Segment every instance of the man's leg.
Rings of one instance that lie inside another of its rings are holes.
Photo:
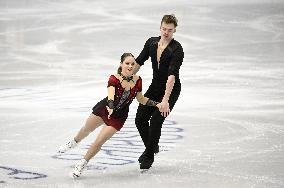
[[[146,156],[140,165],[140,169],[149,169],[154,161],[154,152],[157,145],[158,145],[161,134],[161,131],[162,125],[165,119],[157,109],[152,113],[152,116],[150,121],[150,125],[148,135],[147,143],[145,152],[145,156]],[[170,97],[169,102],[171,112],[175,104],[178,99],[180,92],[181,91],[177,91],[175,92],[173,91]]]
[[[157,110],[153,113],[152,117],[150,121],[149,134],[147,148],[147,153],[149,157],[154,157],[154,153],[155,147],[156,146],[158,145],[161,134],[161,131],[163,123],[165,119],[166,118],[162,116],[160,111],[158,110]]]
[[[136,116],[135,119],[135,123],[139,133],[146,148],[147,144],[149,135],[149,121],[151,117],[152,112],[155,110],[154,107],[151,107],[140,104],[137,110]]]

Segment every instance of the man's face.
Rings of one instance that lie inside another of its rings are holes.
[[[160,27],[161,37],[161,38],[167,40],[171,39],[176,30],[173,23],[167,24],[163,22],[162,23]]]

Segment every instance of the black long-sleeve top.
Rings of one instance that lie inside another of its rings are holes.
[[[157,53],[158,43],[161,37],[157,37],[152,37],[147,40],[145,44],[143,49],[140,54],[136,59],[136,61],[140,66],[144,65],[144,63],[150,56],[151,58],[153,72],[153,76],[152,85],[159,88],[159,89],[163,90],[165,89],[168,76],[173,75],[175,76],[175,85],[173,89],[176,87],[180,86],[179,74],[179,70],[182,64],[184,56],[183,48],[179,42],[173,39],[171,41],[161,54],[159,65],[158,66],[157,57]]]

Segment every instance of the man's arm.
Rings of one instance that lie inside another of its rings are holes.
[[[176,43],[176,44],[173,56],[170,62],[169,70],[168,75],[168,79],[166,85],[165,94],[162,100],[162,107],[160,110],[160,111],[164,117],[168,116],[170,112],[169,105],[169,98],[170,96],[175,83],[175,78],[178,76],[180,67],[182,65],[184,54],[182,46],[178,43]]]
[[[175,83],[175,77],[174,75],[170,75],[169,77],[168,75],[168,79],[166,85],[165,93],[161,103],[161,107],[160,111],[163,116],[166,117],[168,116],[170,112],[169,105],[169,98],[171,94],[173,87]]]
[[[142,65],[144,65],[144,63],[147,59],[148,61],[149,55],[149,51],[151,40],[152,42],[151,38],[149,38],[144,45],[144,46],[138,57],[135,59],[136,63],[136,65],[134,69],[134,74],[136,74],[139,70]]]

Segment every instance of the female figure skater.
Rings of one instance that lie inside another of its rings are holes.
[[[72,172],[72,176],[75,178],[79,177],[90,159],[96,155],[99,151],[104,143],[108,140],[118,131],[122,128],[128,116],[129,107],[135,96],[139,103],[149,106],[152,106],[160,108],[160,104],[142,95],[142,81],[141,77],[133,74],[135,64],[136,64],[134,57],[131,53],[124,53],[121,57],[120,67],[118,69],[117,74],[109,76],[108,87],[108,96],[96,104],[93,108],[93,112],[86,121],[85,125],[84,125],[73,139],[59,148],[58,152],[63,153],[67,151],[72,148],[76,147],[79,142],[87,136],[93,131],[97,128],[103,124],[105,124],[98,135],[95,141],[88,150],[83,159],[80,160],[75,166]]]

